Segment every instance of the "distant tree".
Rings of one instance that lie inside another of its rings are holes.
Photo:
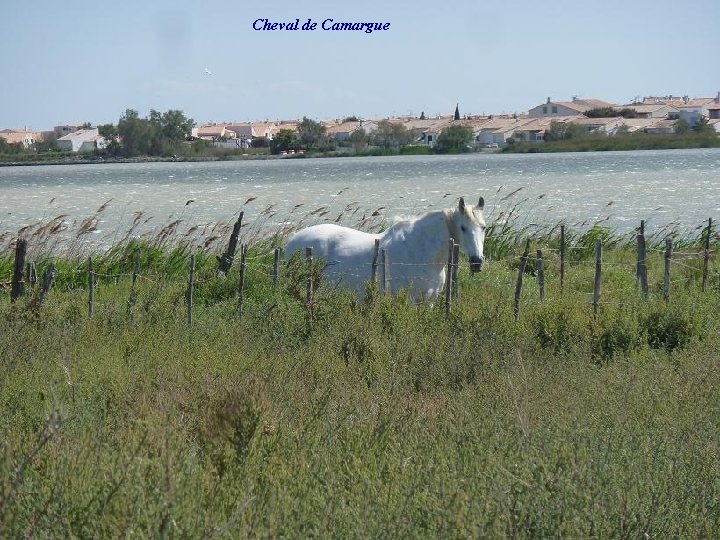
[[[127,109],[120,119],[117,126],[117,135],[120,141],[118,153],[127,157],[132,157],[142,155],[169,155],[177,152],[186,139],[195,124],[193,120],[187,117],[179,110],[170,110],[164,113],[152,109],[147,118],[140,118],[137,110]],[[109,125],[104,125],[103,130],[114,137],[113,128]]]
[[[712,125],[709,124],[709,119],[703,116],[692,128],[693,131],[699,134],[716,134],[715,130]]]
[[[611,118],[619,116],[626,118],[637,118],[637,110],[628,107],[617,109],[609,106],[607,107],[598,107],[587,110],[582,114],[589,118]]]
[[[460,104],[456,104],[456,107],[454,115],[454,120],[460,120],[459,105]]]
[[[163,136],[173,145],[183,142],[190,135],[195,124],[194,120],[186,117],[182,111],[178,110],[169,110],[160,116],[160,127]]]
[[[253,148],[267,148],[271,146],[271,141],[268,140],[268,138],[263,136],[264,137],[256,137],[251,140],[250,145]]]
[[[545,133],[545,141],[552,141],[574,139],[580,138],[587,135],[587,129],[582,125],[570,122],[564,122],[552,121],[550,125],[550,129]]]
[[[370,140],[369,136],[365,130],[360,128],[351,133],[349,139],[355,151],[364,150],[362,149],[366,148]]]
[[[468,127],[459,125],[455,125],[443,129],[438,137],[435,149],[441,153],[459,153],[466,152],[470,149],[468,148],[473,138],[473,131]]]
[[[122,147],[121,154],[127,157],[133,157],[141,155],[150,155],[150,151],[153,137],[152,138],[153,125],[146,119],[140,118],[138,112],[132,109],[127,109],[120,119],[117,128]]]
[[[360,120],[354,115],[350,116],[349,116],[343,119],[343,123],[348,122],[357,122]]]
[[[307,148],[312,149],[320,149],[328,146],[327,133],[326,127],[319,123],[304,116],[303,119],[297,126],[297,135],[301,144]]]
[[[271,153],[277,154],[283,151],[295,150],[299,148],[299,141],[296,132],[290,129],[280,129],[270,143]]]
[[[592,118],[607,118],[616,117],[617,113],[613,107],[607,106],[609,107],[599,107],[593,108],[588,110],[583,113],[585,117]]]
[[[373,144],[387,149],[392,148],[398,148],[410,144],[413,139],[413,135],[411,131],[407,129],[404,125],[396,123],[392,123],[387,120],[378,121],[377,129],[372,134],[371,140]]]
[[[8,143],[6,139],[0,136],[0,154],[18,154],[23,152],[24,148],[22,143]]]
[[[48,133],[43,136],[42,140],[38,141],[34,145],[35,150],[39,152],[51,152],[57,150],[57,143],[58,135],[54,131]]]
[[[419,119],[421,120],[425,120],[426,118],[424,112],[425,111],[422,111],[420,116]]]
[[[686,120],[681,118],[675,121],[673,125],[673,129],[676,134],[686,134],[690,132],[691,128],[690,123]]]
[[[114,124],[110,123],[111,124],[104,124],[97,126],[100,135],[106,139],[105,153],[112,155],[120,155],[122,152],[122,147],[119,141],[119,134],[118,129]]]
[[[81,128],[84,129],[91,129],[92,127],[92,123],[88,122],[86,122],[82,124]]]
[[[626,107],[618,110],[617,113],[620,116],[626,118],[637,118],[638,114],[636,110],[632,108]]]

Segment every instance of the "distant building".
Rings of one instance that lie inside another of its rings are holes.
[[[581,115],[591,109],[609,107],[615,107],[610,103],[595,99],[581,99],[574,97],[571,102],[557,101],[553,101],[548,97],[546,103],[542,104],[530,109],[528,113],[530,117],[536,117],[572,116]]]
[[[97,128],[89,128],[87,129],[81,129],[59,138],[56,143],[60,150],[72,152],[90,152],[97,149],[104,149],[107,145],[107,141],[99,132]]]
[[[200,139],[214,141],[224,138],[229,139],[233,139],[237,137],[236,132],[227,128],[226,124],[211,124],[209,125],[204,125],[197,128],[193,128],[192,132],[192,136]]]
[[[67,135],[75,132],[83,128],[83,124],[66,124],[62,125],[54,126],[53,130],[59,138],[63,137]]]
[[[43,141],[43,133],[26,129],[22,130],[8,129],[4,129],[0,131],[0,138],[2,138],[9,144],[22,144],[24,148],[29,148],[37,142]]]

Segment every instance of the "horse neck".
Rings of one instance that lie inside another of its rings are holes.
[[[404,236],[406,242],[410,240],[415,240],[422,245],[422,251],[434,262],[443,262],[447,257],[448,243],[453,225],[446,211],[435,211],[427,214],[411,222],[400,222],[389,229],[383,234],[387,237],[394,238],[400,235]]]

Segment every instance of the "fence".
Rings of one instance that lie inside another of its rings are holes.
[[[513,310],[516,321],[520,318],[522,304],[524,280],[529,263],[534,264],[537,281],[539,301],[544,303],[546,295],[546,253],[553,252],[559,254],[559,285],[560,295],[565,290],[568,264],[566,257],[572,250],[588,248],[567,245],[565,227],[561,225],[558,248],[538,248],[534,257],[530,254],[532,242],[527,238],[517,269]],[[672,268],[677,266],[695,270],[687,261],[702,260],[701,290],[705,292],[708,287],[710,260],[714,252],[711,247],[713,221],[711,217],[703,227],[702,250],[691,252],[673,251],[673,240],[666,237],[664,249],[650,250],[663,256],[662,298],[670,302],[673,281]],[[93,257],[88,257],[87,268],[77,268],[75,272],[87,272],[88,316],[93,318],[95,311],[95,289],[98,278],[118,280],[123,277],[131,277],[131,287],[127,305],[127,315],[131,320],[138,294],[137,279],[153,280],[141,273],[140,260],[136,253],[132,273],[98,274],[95,270]],[[28,244],[24,239],[17,239],[10,295],[12,303],[37,288],[36,262],[26,261]],[[450,239],[448,246],[444,303],[446,316],[451,315],[453,303],[460,300],[458,274],[460,264],[459,245]],[[636,235],[637,259],[635,264],[614,263],[615,266],[624,266],[635,275],[639,289],[646,299],[651,295],[648,279],[648,251],[643,220]],[[391,293],[392,271],[391,253],[386,249],[381,249],[376,239],[372,260],[368,261],[370,278],[385,295]],[[603,262],[603,244],[599,238],[594,244],[594,280],[590,294],[593,314],[597,315],[602,302],[603,269],[609,265]],[[218,259],[219,263],[213,279],[227,279],[235,259],[243,216],[242,212],[234,227],[227,250]],[[240,250],[237,315],[241,317],[245,306],[245,292],[250,266],[248,262],[249,244],[240,244]],[[40,288],[35,293],[29,304],[34,309],[39,310],[47,300],[58,272],[52,263],[45,268]],[[194,290],[197,284],[196,256],[191,254],[188,263],[189,278],[186,291],[187,325],[193,325]],[[305,262],[307,266],[306,303],[308,312],[312,313],[317,277],[313,273],[314,256],[311,248],[305,248]],[[255,264],[253,270],[271,272],[272,287],[279,288],[281,273],[281,250],[274,248],[273,265]]]

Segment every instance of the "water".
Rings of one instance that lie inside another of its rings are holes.
[[[194,225],[233,221],[242,209],[250,229],[260,233],[328,220],[357,226],[365,215],[365,229],[391,222],[394,215],[413,215],[436,208],[452,206],[460,195],[473,204],[481,194],[486,199],[486,217],[491,220],[518,203],[518,218],[522,224],[536,224],[540,228],[563,221],[572,226],[588,226],[600,220],[621,232],[629,231],[645,218],[650,229],[674,223],[690,232],[710,216],[720,217],[720,149],[624,152],[514,155],[480,154],[453,156],[414,156],[177,163],[152,163],[19,167],[0,167],[0,234],[16,235],[19,228],[58,217],[71,230],[77,230],[82,220],[93,216],[104,202],[110,201],[100,216],[96,229],[85,241],[108,245],[128,228],[141,211],[139,231],[181,219],[180,232]]]

